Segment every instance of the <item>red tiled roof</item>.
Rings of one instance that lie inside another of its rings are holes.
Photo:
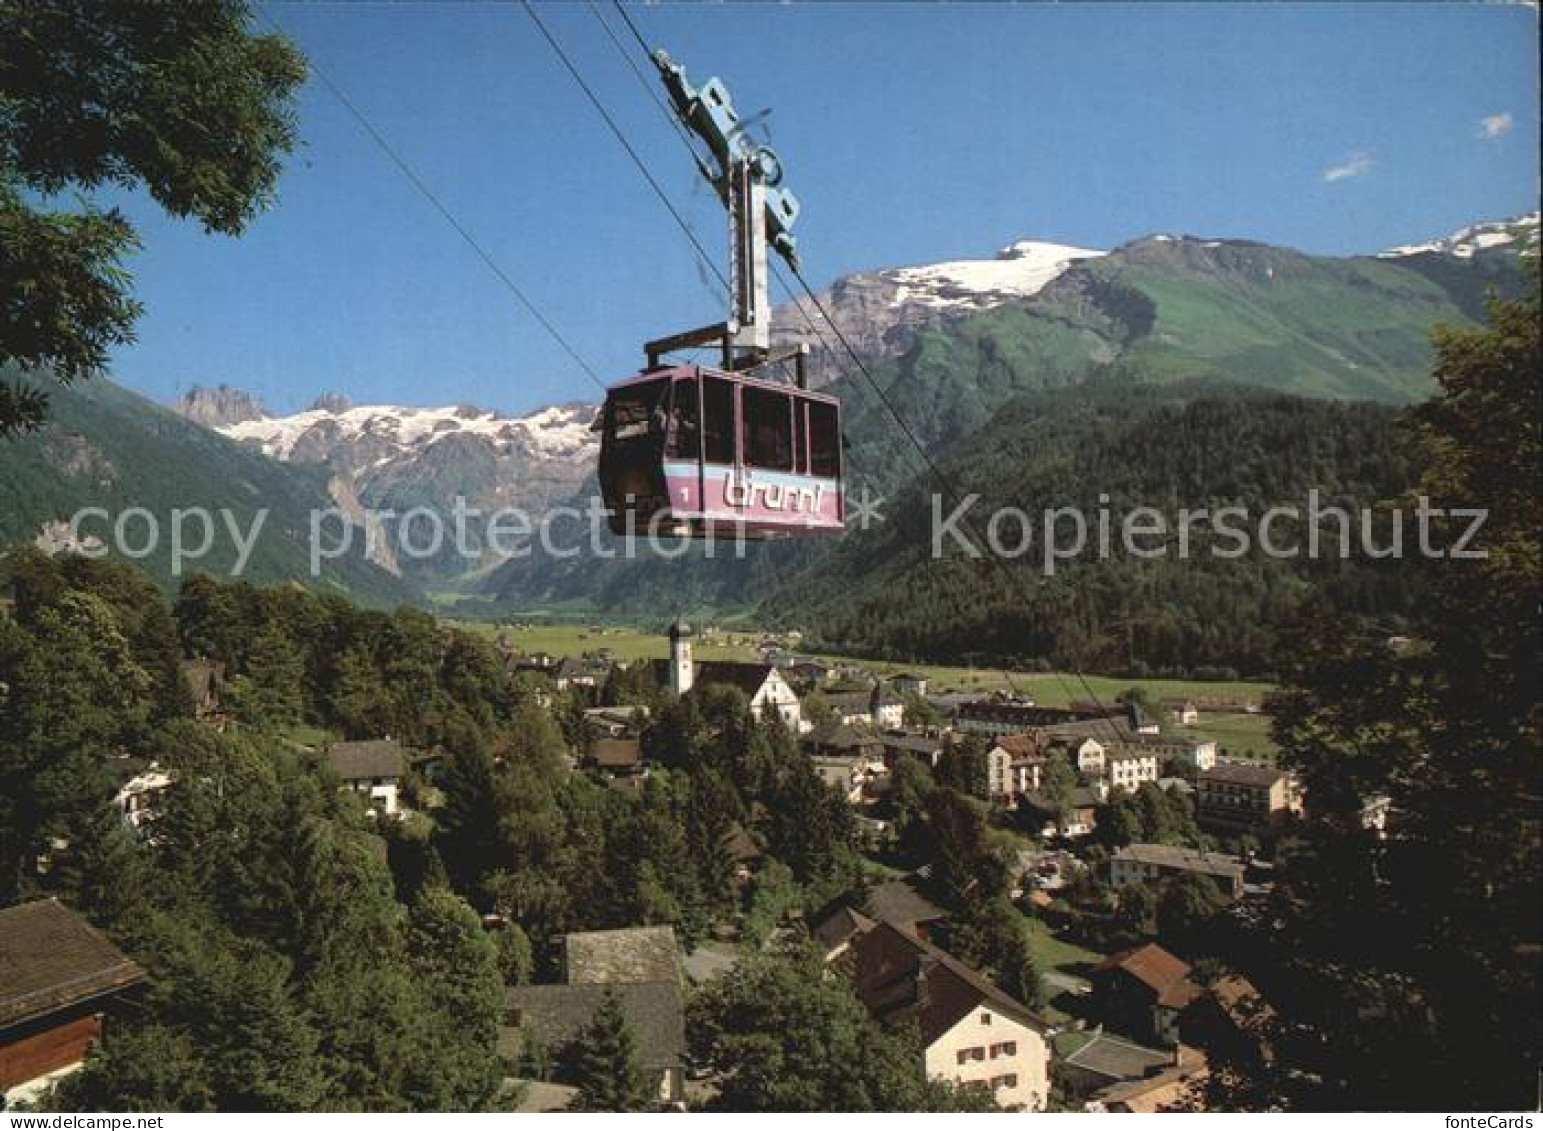
[[[1159,994],[1175,983],[1187,977],[1191,969],[1189,965],[1154,943],[1149,943],[1140,947],[1120,952],[1110,956],[1093,968],[1095,973],[1119,969],[1133,976]]]

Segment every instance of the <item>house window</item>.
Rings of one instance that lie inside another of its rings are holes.
[[[992,1017],[990,1013],[983,1012],[980,1016],[980,1024],[984,1026],[989,1026],[992,1022]]]

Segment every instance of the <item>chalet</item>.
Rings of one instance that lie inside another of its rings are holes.
[[[1159,844],[1133,843],[1118,849],[1109,860],[1110,885],[1116,887],[1140,883],[1155,887],[1161,886],[1183,875],[1204,875],[1211,879],[1224,894],[1233,899],[1240,897],[1244,889],[1245,866],[1236,856]]]
[[[1100,784],[1085,787],[1080,786],[1073,789],[1069,804],[1064,811],[1044,797],[1042,792],[1025,793],[1019,799],[1019,806],[1027,809],[1043,822],[1041,835],[1074,838],[1088,835],[1096,828],[1098,811],[1107,802],[1107,789]]]
[[[1190,966],[1154,942],[1109,956],[1094,968],[1090,977],[1099,1014],[1108,1025],[1122,1032],[1164,1040],[1171,1039],[1178,1015],[1205,991],[1189,978]]]
[[[867,762],[884,763],[884,746],[878,737],[870,730],[833,720],[813,729],[801,737],[800,742],[807,752],[816,757],[854,758]]]
[[[100,1038],[122,996],[146,982],[145,972],[86,921],[52,898],[0,910],[0,1097],[9,1105],[32,1101],[54,1081],[78,1068],[92,1044]]]
[[[568,934],[563,941],[564,982],[512,987],[506,991],[504,1024],[500,1037],[500,1051],[507,1061],[517,1063],[526,1041],[533,1038],[543,1049],[560,1053],[581,1033],[608,992],[615,995],[635,1034],[641,1066],[657,1078],[659,1101],[676,1105],[684,1100],[685,1028],[680,957],[673,930],[668,925]]]
[[[902,727],[905,722],[905,702],[890,686],[882,683],[876,683],[872,696],[871,713],[874,725],[883,729],[892,729]]]
[[[826,963],[833,963],[849,952],[857,937],[876,926],[878,922],[857,909],[843,903],[838,905],[821,917],[817,918],[810,931],[811,938],[819,947]]]
[[[891,677],[890,682],[899,695],[915,695],[921,697],[926,696],[929,682],[928,677],[923,674],[908,672],[902,672]]]
[[[649,708],[639,705],[587,707],[584,711],[585,721],[590,733],[598,737],[622,738],[639,733],[650,717]]]
[[[1199,774],[1196,784],[1197,819],[1203,827],[1230,832],[1254,832],[1267,831],[1289,822],[1301,814],[1302,802],[1296,779],[1286,772],[1262,764],[1234,762],[1218,764]]]
[[[829,665],[810,659],[797,659],[785,665],[783,670],[788,681],[803,691],[814,690],[824,685],[831,676],[833,670]]]
[[[895,730],[882,732],[878,737],[882,745],[885,762],[892,770],[902,757],[909,756],[917,758],[922,764],[933,767],[937,765],[948,740],[940,735],[933,735]]]
[[[1170,715],[1174,722],[1182,726],[1193,726],[1198,725],[1200,718],[1200,713],[1197,705],[1191,700],[1168,702]]]
[[[622,776],[643,773],[644,765],[640,741],[635,738],[607,738],[598,740],[592,744],[588,757],[590,764],[604,773],[616,776]]]
[[[512,674],[527,673],[545,676],[549,678],[554,677],[559,663],[557,658],[547,652],[539,652],[527,654],[516,652],[506,657],[506,663]]]
[[[577,688],[595,690],[605,685],[614,666],[608,661],[590,656],[578,657],[565,657],[551,672],[556,690],[561,691]]]
[[[386,738],[377,740],[329,743],[325,748],[326,762],[345,787],[364,797],[374,812],[384,816],[394,816],[400,811],[399,784],[407,765],[407,756],[403,747],[394,740]]]
[[[1040,1111],[1049,1097],[1049,1049],[1046,1023],[1029,1009],[949,953],[894,924],[880,920],[854,936],[845,962],[857,994],[875,1017],[886,1025],[916,1029],[923,1049],[923,1070],[931,1078],[989,1090],[998,1106],[1011,1111]]]
[[[852,906],[849,896],[841,897],[827,905],[811,919],[811,934],[821,946],[827,962],[832,961],[846,950],[857,933],[881,919],[922,937],[929,937],[947,919],[947,913],[921,893],[917,876],[909,876],[876,885],[866,891],[861,909]]]

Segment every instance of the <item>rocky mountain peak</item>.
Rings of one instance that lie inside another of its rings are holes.
[[[243,422],[267,419],[270,415],[260,400],[248,392],[222,384],[217,387],[193,386],[172,405],[173,411],[191,421],[209,428],[219,428]]]
[[[328,391],[318,396],[311,406],[311,410],[335,414],[346,412],[354,406],[354,402],[346,394],[336,391]]]

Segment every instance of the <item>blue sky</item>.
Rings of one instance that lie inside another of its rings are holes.
[[[1443,234],[1469,221],[1531,211],[1538,192],[1536,12],[1524,7],[1465,5],[840,5],[635,6],[631,12],[645,36],[683,62],[694,80],[721,74],[745,116],[770,107],[768,127],[805,209],[797,230],[808,276],[818,285],[861,268],[981,256],[1023,237],[1105,248],[1156,231],[1256,239],[1328,254],[1363,252]],[[598,391],[394,167],[334,96],[313,79],[298,105],[303,147],[290,159],[275,206],[238,239],[209,236],[133,197],[118,201],[139,226],[145,247],[130,263],[145,310],[136,342],[115,355],[117,378],[163,401],[194,384],[228,383],[257,393],[275,410],[292,411],[334,388],[361,402],[470,403],[516,412]],[[266,9],[373,124],[606,380],[621,379],[638,365],[641,341],[723,316],[685,240],[518,5],[499,3],[270,3]],[[543,6],[544,17],[711,251],[722,253],[725,219],[673,136],[585,5]]]

